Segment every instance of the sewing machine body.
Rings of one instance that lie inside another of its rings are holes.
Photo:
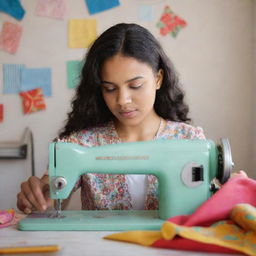
[[[219,148],[212,140],[159,140],[152,141],[116,144],[89,148],[75,144],[59,142],[51,144],[49,150],[49,168],[50,190],[52,199],[66,199],[70,194],[76,182],[80,176],[86,173],[127,174],[148,174],[155,175],[158,179],[159,185],[158,189],[159,211],[148,211],[147,214],[142,211],[82,211],[79,213],[74,211],[72,216],[67,210],[61,213],[68,218],[43,218],[43,224],[37,223],[38,218],[32,218],[26,220],[20,225],[20,229],[25,230],[121,230],[144,229],[159,229],[162,223],[167,219],[174,216],[190,214],[212,195],[211,182],[214,178],[220,176],[220,170],[219,166],[220,152]],[[78,224],[74,224],[79,218]]]
[[[80,175],[87,173],[126,174],[150,174],[154,175],[158,178],[159,186],[159,215],[161,219],[166,219],[176,215],[185,214],[189,214],[195,210],[200,204],[210,197],[211,193],[210,188],[210,181],[217,176],[217,150],[212,141],[196,140],[160,140],[151,142],[125,143],[87,148],[81,146],[77,144],[65,143],[53,143],[50,147],[50,159],[49,172],[51,188],[51,197],[54,199],[67,199]],[[187,178],[191,178],[191,187],[185,185],[182,176],[185,167],[193,163],[197,166],[204,166],[204,181],[198,181],[192,182],[192,167],[187,172]],[[55,187],[56,183],[56,177],[63,177],[67,181],[66,186],[59,190]]]

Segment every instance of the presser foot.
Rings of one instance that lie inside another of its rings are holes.
[[[57,199],[56,201],[55,208],[56,212],[51,214],[51,217],[49,218],[63,218],[65,217],[62,213],[61,209],[62,201],[61,199]]]
[[[48,218],[52,218],[52,219],[56,218],[61,219],[61,218],[65,218],[65,216],[59,212],[55,211],[57,212],[52,213],[48,215]]]

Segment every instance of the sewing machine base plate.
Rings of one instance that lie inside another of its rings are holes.
[[[164,221],[158,218],[158,211],[148,210],[120,210],[106,211],[61,211],[61,217],[56,218],[52,216],[56,213],[54,212],[47,212],[43,213],[37,212],[31,214],[27,217],[19,222],[18,227],[19,230],[42,231],[76,231],[80,230],[93,231],[111,231],[134,230],[159,230]]]

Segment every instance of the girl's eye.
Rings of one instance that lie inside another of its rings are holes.
[[[143,85],[144,84],[141,84],[137,85],[132,85],[131,88],[136,90],[137,89],[141,88]]]
[[[111,92],[115,91],[116,88],[114,87],[103,87],[103,90],[107,92]]]

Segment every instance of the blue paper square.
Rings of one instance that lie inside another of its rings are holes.
[[[141,5],[139,8],[139,18],[141,21],[145,21],[149,22],[153,20],[153,9],[152,5]]]
[[[38,88],[42,88],[44,96],[51,96],[51,69],[49,68],[24,68],[21,73],[21,91],[26,91]]]
[[[24,15],[25,15],[25,11],[22,6],[20,2],[20,0],[0,0],[0,11],[3,12],[4,12],[10,15],[16,19],[19,20],[23,19]]]
[[[25,65],[21,64],[3,64],[3,93],[6,94],[18,94],[21,90],[21,75],[22,69],[26,68],[25,67]]]
[[[120,5],[119,0],[85,0],[86,3],[88,8],[89,13],[92,14],[98,13],[112,8],[116,7]]]

